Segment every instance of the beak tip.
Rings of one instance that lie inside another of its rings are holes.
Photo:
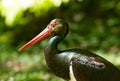
[[[24,45],[23,47],[19,48],[18,51],[21,51],[25,49]]]
[[[18,51],[22,51],[21,47],[20,49],[19,47]]]
[[[31,46],[45,38],[51,34],[50,29],[48,27],[40,33],[30,41],[24,45],[22,47],[17,50],[20,51],[21,51]]]

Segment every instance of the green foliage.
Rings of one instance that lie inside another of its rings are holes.
[[[0,80],[7,81],[65,81],[61,79],[52,74],[52,73],[48,68],[45,62],[43,54],[43,49],[39,49],[39,47],[38,46],[34,46],[34,48],[30,48],[27,50],[23,52],[18,53],[17,50],[13,49],[10,47],[2,46],[0,49],[1,52],[0,57]],[[120,60],[119,62],[120,57],[120,53],[115,55],[116,54],[109,54],[111,53],[106,54],[105,52],[100,51],[96,51],[96,53],[105,58],[111,62],[115,65],[120,68]],[[34,49],[35,47],[36,49],[36,50]]]
[[[31,39],[41,31],[45,28],[50,21],[55,18],[61,18],[65,19],[68,23],[70,27],[70,32],[66,38],[60,45],[59,47],[60,49],[77,48],[92,50],[96,51],[97,53],[113,63],[117,66],[120,67],[119,58],[120,60],[120,1],[118,0],[65,0],[0,0],[0,54],[0,65],[1,63],[0,72],[0,80],[6,81],[10,81],[14,80],[19,81],[61,81],[61,79],[55,77],[54,75],[50,74],[51,73],[46,66],[43,54],[43,49],[46,45],[48,41],[48,39],[43,41],[39,44],[32,47],[28,49],[23,52],[19,52],[17,51],[20,46],[24,44]]]
[[[38,49],[32,49],[25,52],[22,52],[18,53],[16,49],[12,50],[12,48],[7,46],[7,48],[4,44],[4,46],[1,46],[0,49],[1,54],[0,55],[0,80],[7,81],[63,81],[59,78],[58,78],[52,74],[51,73],[49,69],[47,68],[43,55],[43,49],[41,49],[41,51]],[[35,48],[39,48],[37,47],[39,46],[35,47]]]
[[[50,10],[50,8],[56,7],[60,6],[62,2],[68,2],[68,0],[56,0],[58,1],[54,0],[1,0],[0,3],[0,8],[1,6],[0,12],[1,10],[1,15],[5,17],[5,21],[8,26],[11,26],[15,24],[15,23],[26,24],[24,23],[28,21],[28,19],[25,19],[24,16],[24,12],[27,10],[34,13],[36,17],[37,16],[41,16],[39,15],[43,14],[49,10]]]
[[[76,1],[70,0],[30,0],[32,1],[24,0],[16,0],[14,3],[14,0],[1,0],[0,3],[1,18],[0,21],[2,22],[0,25],[0,43],[7,43],[8,45],[12,45],[16,46],[22,43],[20,41],[26,40],[30,40],[30,39],[41,31],[42,31],[43,27],[45,28],[46,25],[54,18],[59,17],[64,19],[69,22],[70,27],[71,35],[74,38],[68,37],[67,41],[69,46],[76,46],[89,49],[90,48],[97,49],[102,48],[106,50],[111,51],[110,49],[113,48],[118,52],[116,48],[113,47],[115,47],[120,48],[120,41],[119,43],[120,37],[119,39],[120,31],[120,21],[119,14],[120,16],[119,9],[119,1],[109,0],[111,1],[105,0],[98,1],[94,0],[91,1],[87,0],[74,0]]]

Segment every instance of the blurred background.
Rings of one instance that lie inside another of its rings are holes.
[[[21,52],[17,50],[24,44],[30,40],[46,27],[47,25],[52,19],[57,18],[61,18],[67,21],[70,27],[70,31],[66,38],[63,40],[59,46],[59,49],[77,48],[84,49],[94,52],[98,54],[111,62],[119,68],[120,68],[120,1],[118,0],[0,0],[0,81],[64,81],[59,78],[53,75],[46,65],[44,57],[44,49],[47,44],[49,40],[49,38]]]

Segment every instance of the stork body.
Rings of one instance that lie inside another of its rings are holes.
[[[55,34],[54,35],[50,40],[48,44],[45,49],[45,56],[46,62],[48,66],[55,75],[64,79],[68,81],[120,81],[120,70],[111,63],[106,60],[103,58],[95,54],[85,50],[79,49],[74,49],[64,50],[62,51],[57,48],[58,45],[61,40],[63,40],[68,33],[68,25],[64,20],[60,19],[55,19],[53,20],[52,20],[45,30],[34,38],[29,42],[19,49],[20,50],[22,50],[40,41],[46,37],[51,34]]]

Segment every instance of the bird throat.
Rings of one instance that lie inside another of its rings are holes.
[[[68,73],[69,69],[66,68],[68,67],[69,68],[67,64],[64,63],[61,57],[61,52],[62,51],[58,50],[58,46],[59,42],[63,40],[67,34],[67,31],[63,32],[64,33],[60,32],[62,33],[58,35],[54,35],[50,40],[46,48],[45,49],[45,54],[46,62],[49,68],[58,76],[63,78],[67,80],[69,79],[69,71]],[[64,69],[61,69],[62,68]]]

